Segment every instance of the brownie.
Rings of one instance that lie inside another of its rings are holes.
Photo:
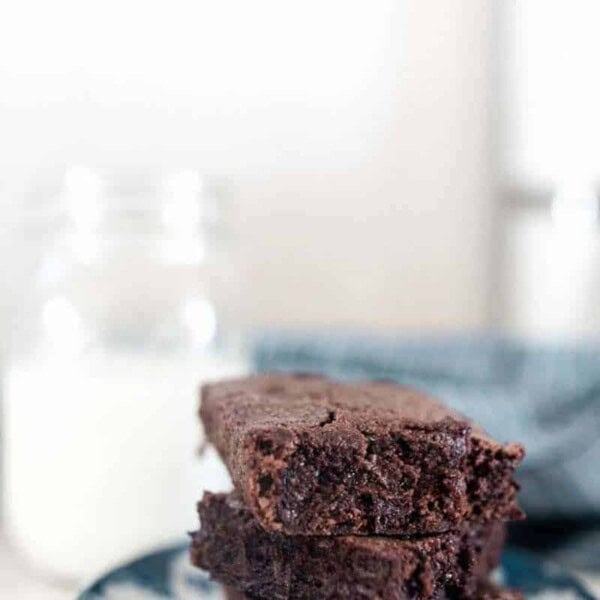
[[[374,598],[386,600],[472,597],[478,581],[486,577],[498,562],[504,536],[503,523],[491,523],[466,527],[462,531],[410,538],[350,536],[311,537],[307,536],[290,536],[283,533],[264,530],[235,491],[231,494],[206,494],[198,506],[202,528],[192,536],[191,563],[208,571],[214,579],[257,600],[321,600],[342,598],[352,600]]]
[[[489,584],[484,584],[478,588],[473,596],[473,600],[524,600],[524,596],[520,591]],[[253,600],[253,597],[238,591],[232,588],[225,588],[225,598],[228,600]]]
[[[263,374],[203,386],[200,413],[208,439],[215,445],[245,501],[264,528],[294,535],[408,535],[438,533],[458,527],[463,521],[480,522],[517,519],[523,516],[516,502],[517,485],[512,474],[525,453],[519,444],[501,445],[464,417],[421,392],[386,381],[340,383],[320,376],[303,374]]]
[[[226,600],[244,600],[251,597],[230,587],[224,587],[225,596]]]

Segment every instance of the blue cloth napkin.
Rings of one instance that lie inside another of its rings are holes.
[[[527,455],[517,477],[522,484],[521,503],[533,523],[552,522],[555,529],[564,529],[565,537],[571,532],[571,522],[600,524],[600,343],[568,347],[557,345],[529,345],[495,336],[469,335],[427,337],[389,337],[342,333],[268,331],[256,336],[252,345],[252,356],[257,370],[294,370],[318,372],[345,379],[387,378],[426,390],[479,423],[499,441],[519,441],[526,446]],[[600,563],[600,533],[585,529],[585,551],[577,552],[577,544],[564,547],[558,541],[553,544],[554,550],[577,564]]]

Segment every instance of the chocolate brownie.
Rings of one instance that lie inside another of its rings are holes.
[[[408,535],[438,533],[458,527],[465,520],[476,522],[516,519],[523,516],[516,502],[517,487],[512,473],[524,454],[523,448],[516,444],[500,445],[465,418],[423,393],[385,381],[341,383],[320,376],[300,374],[264,374],[203,386],[200,412],[208,439],[216,446],[244,500],[265,529],[283,531],[292,535]]]
[[[504,534],[503,523],[489,523],[465,529],[461,532],[451,532],[415,538],[349,536],[317,537],[288,535],[263,529],[235,492],[231,494],[206,494],[198,506],[202,528],[192,536],[191,563],[208,571],[214,579],[258,600],[324,600],[329,599],[364,600],[368,598],[386,600],[472,597],[477,581],[485,578],[498,561]]]
[[[473,600],[523,600],[524,598],[523,594],[517,590],[497,586],[489,584],[485,584],[479,587],[478,587],[474,595],[472,596]],[[253,600],[254,597],[251,596],[238,591],[232,588],[225,588],[225,596],[227,600]]]

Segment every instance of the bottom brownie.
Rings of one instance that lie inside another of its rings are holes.
[[[485,583],[478,587],[473,597],[473,600],[523,600],[524,598],[523,594],[517,590],[508,588],[504,588],[489,583]],[[225,596],[226,600],[252,600],[253,597],[238,591],[232,588],[225,588]]]
[[[191,559],[193,564],[209,571],[214,579],[241,592],[254,600],[326,600],[330,599],[365,600],[371,598],[382,600],[461,598],[474,598],[477,581],[485,578],[498,562],[504,537],[504,527],[497,523],[482,525],[460,532],[449,532],[426,537],[408,539],[358,536],[328,537],[287,536],[280,533],[264,531],[236,494],[206,494],[198,506],[202,528],[192,536]]]

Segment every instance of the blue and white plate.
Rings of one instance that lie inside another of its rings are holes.
[[[186,546],[177,546],[152,553],[122,566],[104,576],[80,594],[78,600],[223,600],[224,597],[218,585],[210,581],[207,574],[190,566]],[[520,551],[508,550],[504,555],[497,579],[507,586],[521,589],[529,599],[542,600],[595,600],[593,596],[569,573],[556,565],[545,563],[531,555]]]

